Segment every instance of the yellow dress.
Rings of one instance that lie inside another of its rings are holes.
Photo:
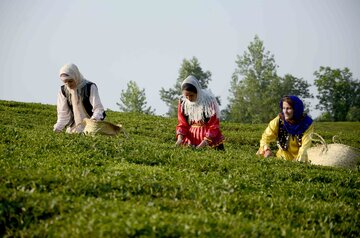
[[[297,140],[294,136],[290,135],[289,142],[288,150],[282,150],[280,147],[276,154],[276,157],[281,158],[288,160],[295,160],[304,162],[308,162],[307,150],[311,145],[311,140],[310,135],[314,130],[313,123],[304,133],[302,137],[302,145],[299,147]],[[269,148],[270,150],[270,143],[276,141],[278,137],[279,125],[279,116],[275,117],[268,125],[264,132],[260,141],[260,147],[258,153],[263,154],[264,151]]]

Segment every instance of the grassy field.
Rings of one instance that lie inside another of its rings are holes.
[[[52,127],[56,120],[56,107],[51,105],[0,101],[0,237],[213,237],[360,237],[360,167],[353,170],[316,166],[274,159],[260,159],[255,156],[261,134],[267,124],[251,125],[222,122],[222,129],[226,139],[225,152],[206,149],[201,151],[174,147],[176,119],[108,111],[107,121],[122,123],[130,135],[128,141],[124,137],[86,136],[53,133]],[[360,148],[360,123],[315,123],[316,130],[330,143],[333,135],[339,135],[342,143]]]

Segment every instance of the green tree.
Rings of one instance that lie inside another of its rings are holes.
[[[120,103],[116,103],[119,107],[121,111],[126,112],[132,112],[149,114],[153,115],[155,110],[152,110],[151,107],[146,107],[147,101],[146,103],[145,89],[140,89],[137,84],[133,81],[129,81],[126,91],[122,90],[121,94]]]
[[[331,121],[347,121],[345,120],[360,121],[360,81],[352,78],[352,74],[348,68],[340,69],[333,69],[329,67],[325,67],[321,66],[319,70],[314,72],[315,78],[315,84],[317,88],[318,92],[318,96],[319,102],[316,106],[317,109],[319,109],[325,113]]]
[[[358,106],[354,106],[350,108],[346,118],[347,121],[360,121],[360,107]]]
[[[298,78],[290,74],[286,74],[285,76],[281,78],[280,83],[278,86],[279,88],[279,94],[277,95],[295,95],[300,97],[303,99],[307,99],[314,98],[314,96],[310,93],[310,89],[309,91],[311,85],[306,81],[301,78]],[[308,114],[309,110],[308,112],[310,105],[311,104],[304,101],[305,110]],[[280,98],[278,98],[279,102]]]
[[[169,108],[167,115],[173,117],[177,116],[177,106],[179,98],[182,94],[181,89],[181,84],[185,78],[191,75],[195,76],[198,80],[200,84],[203,89],[208,87],[208,84],[211,80],[211,71],[203,71],[197,58],[193,57],[191,60],[184,59],[182,63],[179,71],[179,75],[173,88],[166,90],[162,87],[160,91],[160,96],[162,100],[166,103]]]
[[[238,66],[232,76],[229,100],[229,104],[223,112],[224,120],[248,123],[258,123],[267,122],[273,118],[279,111],[279,101],[282,96],[287,95],[296,95],[303,99],[312,97],[309,91],[310,84],[300,78],[287,74],[283,77],[278,76],[276,71],[277,67],[274,57],[269,51],[265,52],[265,48],[258,36],[255,36],[254,41],[248,46],[248,50],[241,56],[237,55],[236,65]]]

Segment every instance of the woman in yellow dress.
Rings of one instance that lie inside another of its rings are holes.
[[[294,160],[304,162],[308,162],[307,150],[311,145],[311,141],[310,134],[314,131],[312,120],[308,115],[304,114],[304,106],[302,101],[296,96],[285,96],[280,101],[280,107],[281,113],[270,122],[262,135],[260,142],[260,147],[257,154],[266,158],[273,155],[269,144],[276,141],[279,149],[276,154],[276,157],[288,160]]]

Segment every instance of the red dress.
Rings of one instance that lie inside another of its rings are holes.
[[[181,103],[179,100],[178,109],[178,124],[176,128],[176,133],[177,137],[179,134],[184,135],[183,144],[196,146],[200,144],[204,139],[208,141],[209,146],[216,147],[223,143],[224,138],[220,130],[220,120],[216,117],[216,113],[209,118],[207,118],[203,121],[193,122],[195,121],[188,122],[187,117],[183,113]]]

